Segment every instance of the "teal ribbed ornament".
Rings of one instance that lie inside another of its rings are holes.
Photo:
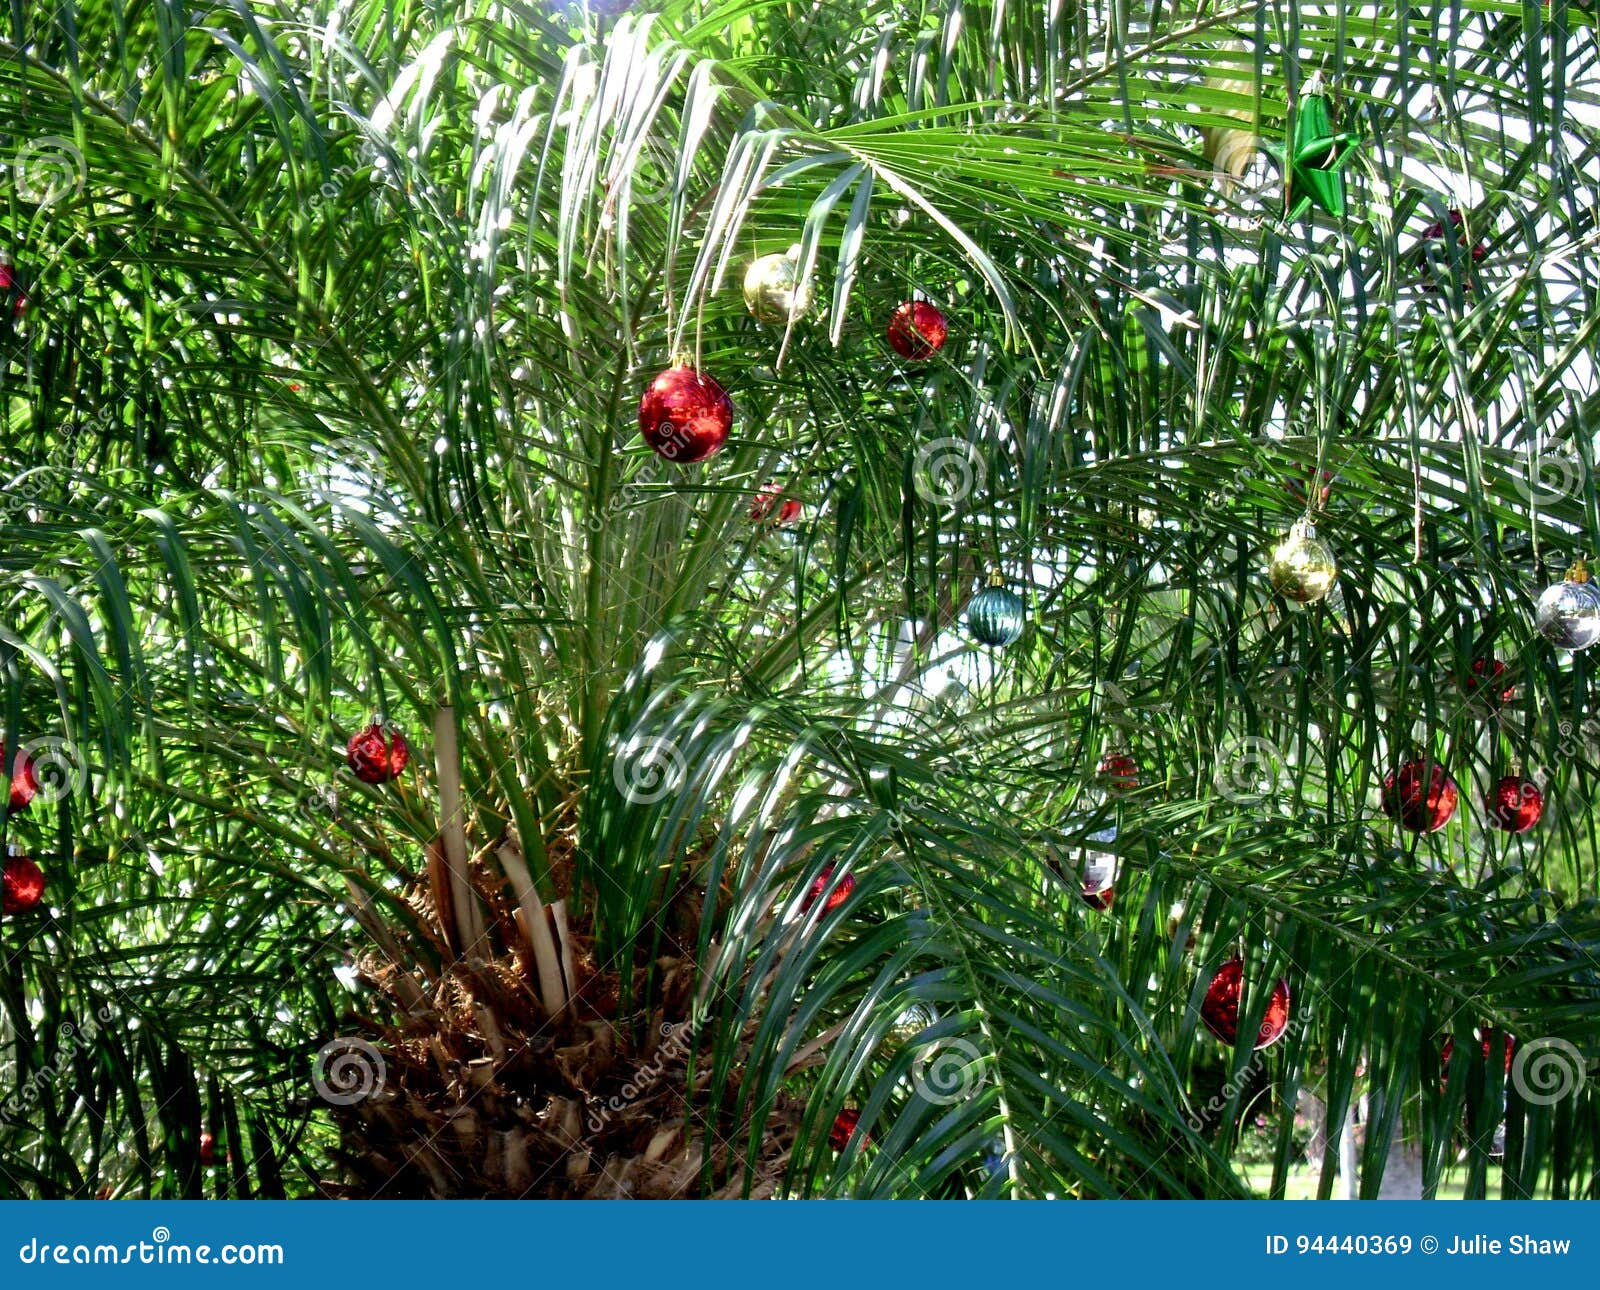
[[[966,612],[966,624],[973,637],[981,644],[993,647],[1007,647],[1020,638],[1026,621],[1024,601],[1004,586],[1002,576],[996,573],[991,579],[990,585],[975,595],[969,602]]]

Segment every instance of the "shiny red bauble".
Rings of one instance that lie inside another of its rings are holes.
[[[640,433],[652,449],[667,460],[683,464],[701,462],[719,451],[728,440],[733,418],[733,405],[727,393],[715,380],[684,364],[662,372],[653,380],[641,398],[639,415]]]
[[[29,912],[40,903],[46,884],[45,876],[33,860],[25,856],[15,855],[5,858],[3,872],[3,896],[0,900],[0,907],[7,916]]]
[[[836,1117],[829,1134],[829,1146],[836,1151],[843,1151],[857,1131],[860,1119],[860,1111],[854,1108],[844,1108]],[[871,1141],[870,1134],[863,1133],[861,1137],[861,1146],[869,1145]]]
[[[1494,707],[1511,699],[1515,692],[1515,685],[1502,687],[1501,681],[1508,668],[1504,662],[1491,657],[1475,659],[1471,666],[1471,675],[1465,679],[1464,687],[1467,693],[1476,695],[1481,688],[1485,691],[1484,696]]]
[[[787,525],[796,521],[802,513],[802,504],[798,499],[782,497],[782,485],[769,483],[762,487],[752,500],[749,512],[750,520],[760,522],[772,517],[779,525]],[[776,505],[777,515],[772,516]]]
[[[380,785],[396,778],[403,772],[409,761],[410,749],[403,735],[397,728],[375,720],[371,725],[352,736],[347,746],[347,762],[358,779],[367,784]]]
[[[1383,811],[1406,828],[1418,832],[1441,829],[1454,814],[1458,799],[1457,786],[1442,766],[1432,761],[1415,759],[1405,763],[1385,779],[1382,798]]]
[[[13,319],[20,319],[27,310],[28,298],[17,279],[11,265],[0,264],[0,297],[9,297],[11,301],[11,315]]]
[[[832,884],[834,865],[830,862],[813,881],[801,904],[801,911],[808,911],[826,889],[828,893],[823,905],[823,912],[828,913],[841,906],[855,888],[855,877],[847,872],[836,884]]]
[[[1110,788],[1121,791],[1132,791],[1138,787],[1139,765],[1131,755],[1124,752],[1112,752],[1102,758],[1097,770],[1098,777]]]
[[[1092,909],[1103,912],[1111,910],[1115,895],[1113,887],[1095,888],[1086,882],[1081,889],[1081,898]]]
[[[1436,221],[1424,229],[1422,236],[1424,243],[1444,240],[1446,233],[1445,222]],[[1448,221],[1452,231],[1462,229],[1465,221],[1460,209],[1451,209],[1448,213]],[[1470,253],[1473,263],[1479,262],[1488,255],[1488,247],[1481,241],[1473,246]],[[1467,244],[1464,234],[1458,238],[1458,244],[1463,247]],[[1425,246],[1418,255],[1425,260],[1428,251]]]
[[[199,1139],[199,1159],[202,1167],[211,1167],[215,1162],[215,1142],[214,1135],[204,1132]]]
[[[25,810],[38,792],[38,783],[31,760],[19,750],[12,765],[8,799],[8,811],[13,814]],[[0,741],[0,775],[4,774],[5,745]]]
[[[1495,787],[1485,796],[1484,806],[1488,821],[1494,827],[1517,835],[1531,830],[1541,817],[1544,803],[1542,792],[1534,781],[1519,775],[1507,775],[1499,780]]]
[[[1309,470],[1303,479],[1291,479],[1286,486],[1288,491],[1300,504],[1304,505],[1313,480],[1321,480],[1318,492],[1319,505],[1326,506],[1331,493],[1331,486],[1336,474],[1332,469],[1323,468],[1319,470]]]
[[[887,341],[901,357],[914,361],[927,360],[945,344],[949,329],[944,316],[937,307],[926,301],[905,301],[896,308],[887,327]]]
[[[1509,1074],[1512,1065],[1516,1043],[1514,1037],[1507,1033],[1502,1035],[1505,1073]],[[1481,1052],[1486,1063],[1491,1059],[1494,1038],[1502,1033],[1490,1028],[1486,1033],[1481,1032]],[[1441,1067],[1448,1068],[1455,1045],[1453,1036],[1447,1036],[1441,1046],[1440,1057]]]
[[[1223,964],[1212,978],[1201,1005],[1201,1017],[1207,1027],[1218,1040],[1231,1046],[1237,1039],[1243,966],[1242,960],[1235,958]],[[1259,1029],[1254,1048],[1263,1049],[1280,1039],[1288,1027],[1291,994],[1287,981],[1281,977],[1275,984]]]

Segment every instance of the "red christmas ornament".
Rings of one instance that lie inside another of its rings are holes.
[[[855,877],[847,872],[838,883],[834,885],[824,901],[823,912],[828,913],[839,907],[848,897],[855,887]],[[835,866],[830,862],[813,881],[807,894],[802,901],[801,908],[802,912],[808,911],[832,881]]]
[[[46,884],[45,875],[29,856],[12,855],[5,858],[3,870],[3,898],[0,902],[0,907],[6,915],[15,915],[29,912],[40,903]]]
[[[1495,787],[1485,796],[1484,807],[1491,826],[1516,834],[1528,832],[1541,818],[1544,801],[1541,790],[1533,780],[1519,775],[1507,775],[1499,780]]]
[[[1112,752],[1104,756],[1098,766],[1097,774],[1110,788],[1120,791],[1132,791],[1138,787],[1139,765],[1130,754],[1123,752]]]
[[[1493,657],[1475,659],[1471,666],[1471,675],[1465,679],[1464,688],[1470,694],[1475,694],[1481,686],[1487,688],[1487,698],[1494,707],[1511,699],[1515,692],[1515,685],[1500,688],[1501,679],[1508,669],[1505,663]]]
[[[778,511],[775,521],[781,525],[787,525],[796,521],[802,513],[802,504],[798,499],[782,497],[783,487],[776,483],[766,483],[752,500],[748,516],[753,521],[760,522],[770,518],[776,503]]]
[[[38,792],[38,783],[31,760],[19,750],[14,760],[9,787],[9,813],[14,814],[26,809]],[[5,744],[0,741],[0,774],[3,774],[5,751]]]
[[[901,357],[913,361],[927,360],[945,344],[949,329],[944,316],[937,307],[926,301],[905,301],[896,308],[887,327],[887,338],[890,344]]]
[[[1490,1060],[1493,1048],[1493,1040],[1498,1032],[1491,1028],[1485,1033],[1480,1031],[1474,1033],[1481,1038],[1481,1052],[1486,1063]],[[1514,1037],[1507,1033],[1503,1035],[1504,1061],[1504,1072],[1510,1074],[1516,1043]],[[1441,1046],[1440,1057],[1441,1066],[1447,1069],[1454,1050],[1454,1036],[1447,1036]]]
[[[11,314],[13,319],[20,319],[27,310],[28,298],[15,276],[14,271],[10,265],[0,263],[0,297],[10,296],[12,301]]]
[[[641,398],[639,417],[641,434],[650,447],[667,460],[685,464],[700,462],[722,449],[729,435],[733,417],[733,403],[718,382],[685,364],[662,371],[651,383]]]
[[[1097,889],[1086,883],[1082,887],[1081,896],[1084,902],[1092,909],[1103,912],[1111,909],[1114,901],[1114,888],[1109,886]]]
[[[200,1138],[199,1145],[199,1157],[202,1167],[211,1167],[215,1162],[215,1140],[213,1135],[209,1133],[203,1133]]]
[[[347,759],[351,769],[358,779],[367,784],[378,785],[398,777],[409,762],[409,747],[402,733],[393,726],[375,719],[369,726],[352,736],[347,747]]]
[[[860,1119],[860,1111],[854,1108],[845,1108],[839,1112],[830,1130],[829,1137],[829,1146],[836,1151],[843,1151],[857,1130]],[[871,1140],[870,1134],[864,1132],[861,1136],[861,1143],[863,1147],[870,1144]]]
[[[1331,484],[1335,477],[1333,469],[1323,468],[1319,470],[1308,470],[1303,479],[1292,479],[1287,482],[1287,490],[1300,504],[1304,505],[1313,478],[1320,478],[1321,486],[1318,492],[1319,504],[1325,506],[1331,494]]]
[[[1458,798],[1457,786],[1441,766],[1431,761],[1415,759],[1407,762],[1385,779],[1382,799],[1383,811],[1406,828],[1415,831],[1434,831],[1444,826],[1454,814]]]
[[[1436,221],[1424,229],[1422,236],[1424,244],[1433,241],[1443,241],[1446,235],[1445,222]],[[1464,224],[1464,218],[1460,209],[1451,209],[1448,213],[1448,221],[1452,231],[1462,229]],[[1488,247],[1481,241],[1473,246],[1470,253],[1472,261],[1476,263],[1481,262],[1488,254]],[[1428,252],[1426,245],[1419,252],[1419,260],[1425,264]],[[1466,238],[1464,233],[1458,238],[1458,245],[1466,247]]]
[[[1201,1018],[1212,1034],[1223,1043],[1232,1046],[1237,1039],[1243,966],[1242,959],[1234,958],[1221,966],[1211,980],[1201,1004]],[[1275,984],[1253,1048],[1262,1049],[1277,1041],[1287,1029],[1291,997],[1289,984],[1281,977]]]

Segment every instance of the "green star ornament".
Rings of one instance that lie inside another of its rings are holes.
[[[1267,149],[1285,166],[1284,208],[1286,219],[1301,219],[1314,205],[1336,218],[1342,218],[1346,212],[1344,167],[1359,145],[1359,137],[1351,133],[1334,131],[1326,97],[1317,78],[1302,94],[1293,116],[1292,132],[1285,144],[1266,144]]]

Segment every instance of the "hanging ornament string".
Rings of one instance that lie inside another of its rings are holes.
[[[1329,384],[1334,366],[1329,350],[1337,345],[1331,324],[1324,322],[1319,325],[1325,329],[1324,344],[1314,347],[1315,410],[1316,418],[1315,432],[1316,450],[1313,476],[1306,486],[1306,506],[1305,519],[1308,524],[1315,524],[1322,506],[1323,489],[1332,419],[1329,413]]]

